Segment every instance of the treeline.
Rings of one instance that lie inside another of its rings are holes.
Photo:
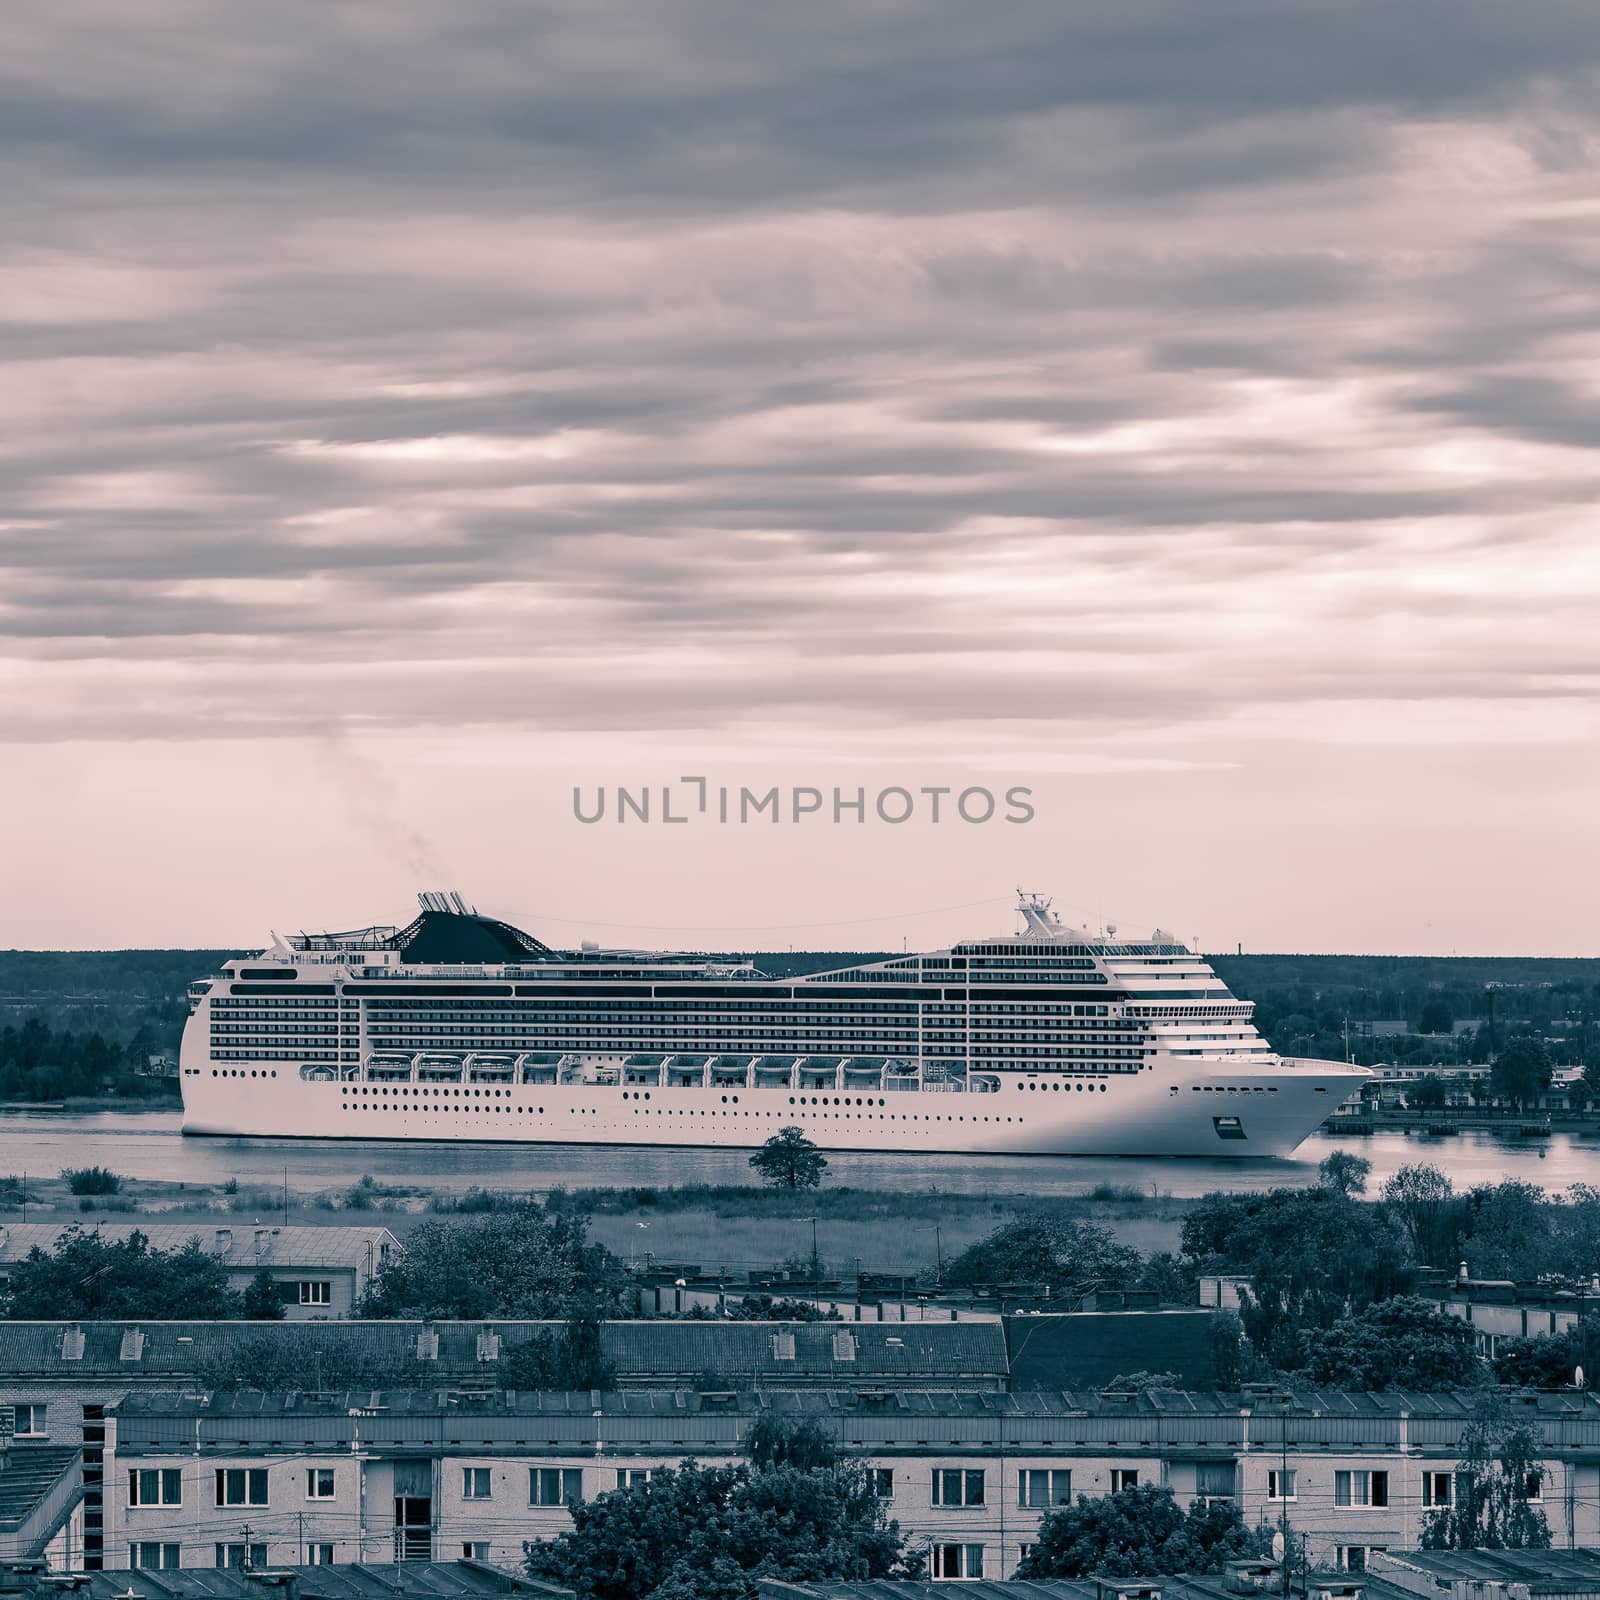
[[[149,1057],[161,1050],[176,1050],[176,1039],[167,1045],[163,1029],[147,1024],[135,1028],[125,1042],[108,1038],[98,1030],[87,1032],[51,1028],[35,1017],[19,1025],[9,1024],[0,1029],[0,1100],[38,1102],[115,1092],[122,1096],[155,1097],[176,1093],[176,1082],[146,1075]]]
[[[1255,1023],[1276,1049],[1285,1054],[1343,1058],[1348,1023],[1350,1050],[1358,1062],[1369,1065],[1378,1060],[1446,1066],[1486,1062],[1512,1038],[1525,1033],[1546,1041],[1557,1061],[1600,1065],[1600,960],[1585,958],[1429,957],[1315,955],[1213,956],[1213,967],[1235,993],[1256,1003]],[[1364,1022],[1404,1020],[1411,1033],[1376,1037],[1361,1032]]]

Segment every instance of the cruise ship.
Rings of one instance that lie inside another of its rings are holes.
[[[185,1133],[236,1136],[753,1148],[792,1125],[825,1150],[1264,1158],[1289,1155],[1368,1075],[1345,1063],[1281,1058],[1252,1027],[1252,1003],[1234,997],[1198,952],[1159,929],[1143,939],[1066,927],[1043,895],[1019,895],[1017,933],[791,977],[773,977],[746,959],[600,948],[561,951],[447,893],[425,892],[409,925],[276,937],[265,951],[193,984],[180,1061]]]

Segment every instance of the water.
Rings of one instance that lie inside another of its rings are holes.
[[[177,1113],[13,1113],[0,1114],[0,1172],[52,1176],[66,1166],[104,1165],[127,1177],[200,1183],[282,1183],[286,1167],[291,1189],[307,1192],[347,1185],[366,1175],[455,1192],[475,1186],[508,1190],[695,1183],[754,1184],[747,1152],[598,1146],[360,1141],[297,1141],[182,1137]],[[1559,1134],[1542,1141],[1519,1141],[1488,1133],[1466,1132],[1443,1141],[1400,1134],[1308,1139],[1292,1160],[1250,1161],[1155,1158],[1016,1157],[829,1152],[832,1181],[861,1188],[917,1188],[959,1193],[1076,1194],[1104,1181],[1186,1198],[1209,1191],[1307,1185],[1316,1181],[1317,1164],[1332,1148],[1345,1148],[1373,1162],[1372,1193],[1400,1166],[1425,1162],[1447,1171],[1458,1189],[1513,1176],[1556,1191],[1576,1182],[1600,1183],[1600,1145]]]

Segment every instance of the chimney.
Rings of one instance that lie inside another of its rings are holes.
[[[1458,1266],[1456,1280],[1458,1284],[1465,1285],[1468,1281],[1468,1267],[1466,1261],[1461,1261]]]

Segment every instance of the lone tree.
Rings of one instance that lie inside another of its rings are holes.
[[[828,1162],[799,1126],[788,1126],[767,1140],[763,1147],[749,1158],[749,1163],[771,1187],[801,1190],[817,1188],[828,1170]]]
[[[1491,1067],[1491,1083],[1496,1093],[1508,1100],[1519,1110],[1536,1099],[1549,1086],[1553,1074],[1551,1061],[1542,1041],[1529,1035],[1512,1039],[1496,1057]]]
[[[647,1483],[617,1489],[572,1506],[573,1527],[552,1539],[524,1543],[528,1575],[565,1585],[587,1600],[748,1600],[761,1578],[833,1582],[921,1576],[917,1560],[904,1551],[898,1524],[888,1519],[865,1468],[854,1462],[808,1471],[782,1464],[702,1466],[689,1459],[676,1468],[657,1469]]]
[[[1330,1153],[1319,1165],[1319,1180],[1324,1187],[1335,1189],[1347,1197],[1364,1193],[1372,1168],[1371,1160],[1341,1149]]]
[[[1446,1108],[1448,1101],[1448,1089],[1442,1078],[1432,1073],[1425,1075],[1408,1089],[1406,1097],[1409,1108],[1417,1110],[1440,1110]]]
[[[1259,1555],[1265,1536],[1246,1528],[1234,1503],[1194,1501],[1186,1512],[1177,1505],[1170,1490],[1153,1485],[1141,1485],[1099,1498],[1085,1496],[1042,1519],[1036,1541],[1015,1573],[1021,1579],[1080,1578],[1095,1574],[1118,1576],[1219,1572],[1229,1558]]]
[[[1536,1428],[1512,1419],[1503,1401],[1493,1401],[1483,1404],[1477,1417],[1462,1431],[1452,1504],[1425,1514],[1420,1542],[1423,1549],[1550,1549],[1551,1535],[1544,1513],[1533,1501],[1539,1496],[1543,1471],[1538,1456],[1540,1434]]]

